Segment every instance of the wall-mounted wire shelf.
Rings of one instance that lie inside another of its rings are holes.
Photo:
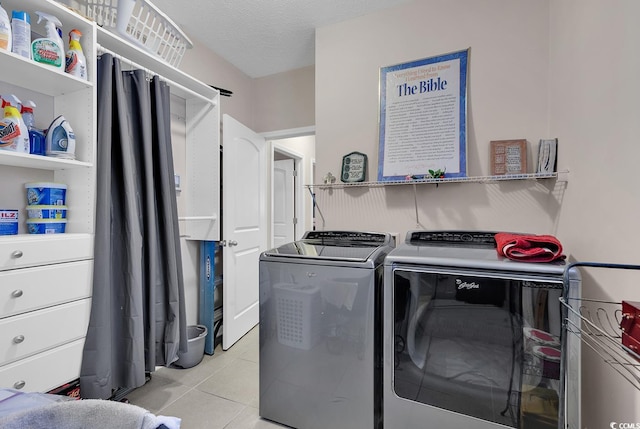
[[[604,362],[610,366],[637,389],[640,390],[640,355],[622,345],[622,332],[620,325],[622,318],[622,303],[584,298],[579,299],[562,297],[560,301],[566,311],[566,316],[564,320],[564,327],[567,333],[578,336],[582,343],[594,351]],[[588,267],[618,269],[640,270],[640,265],[611,264],[590,262],[581,262],[569,265],[566,272],[573,267]],[[569,281],[565,279],[565,286]]]
[[[456,177],[432,178],[427,178],[393,181],[380,181],[362,182],[344,183],[340,182],[320,184],[305,185],[311,189],[334,189],[360,187],[382,187],[398,185],[444,184],[451,183],[490,183],[506,181],[549,179],[555,178],[559,181],[567,181],[568,170],[550,173],[533,173],[504,175],[482,176]]]

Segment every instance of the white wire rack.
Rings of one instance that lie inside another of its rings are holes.
[[[622,332],[620,325],[622,318],[622,308],[620,302],[615,302],[583,298],[579,299],[563,297],[559,299],[567,312],[563,322],[567,333],[579,337],[582,343],[595,352],[604,362],[610,366],[637,389],[640,390],[640,355],[622,345]],[[582,262],[569,265],[567,272],[572,267],[590,267],[612,269],[640,270],[640,265],[611,264],[590,262]]]
[[[441,184],[454,183],[488,183],[504,181],[548,179],[555,178],[562,179],[566,182],[565,176],[567,172],[554,172],[550,173],[534,173],[505,175],[483,176],[455,177],[433,178],[424,178],[407,180],[391,181],[364,182],[342,183],[332,183],[307,185],[308,188],[316,188],[320,189],[331,188],[368,187],[380,187],[398,185]]]

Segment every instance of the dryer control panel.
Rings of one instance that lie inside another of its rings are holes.
[[[451,231],[413,231],[409,232],[406,241],[410,244],[419,246],[428,245],[476,247],[496,248],[496,243],[494,237],[497,232],[480,231],[449,230]]]

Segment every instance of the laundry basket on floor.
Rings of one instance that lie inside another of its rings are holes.
[[[183,353],[181,352],[178,353],[179,359],[173,364],[182,368],[190,368],[200,363],[204,355],[205,339],[207,335],[207,328],[203,325],[192,325],[187,327],[188,343],[187,351]]]

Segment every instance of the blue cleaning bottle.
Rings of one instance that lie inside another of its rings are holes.
[[[34,102],[29,100],[22,105],[21,112],[24,122],[28,129],[30,148],[29,153],[37,155],[45,156],[45,136],[43,131],[35,127],[34,109],[36,106]]]

